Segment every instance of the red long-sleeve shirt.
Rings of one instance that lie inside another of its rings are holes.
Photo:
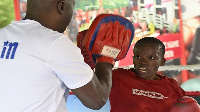
[[[172,106],[176,101],[177,103],[177,99],[185,95],[185,91],[178,85],[177,81],[171,78],[164,76],[159,75],[161,78],[161,80],[146,80],[140,77],[134,72],[130,69],[121,69],[121,68],[113,71],[113,82],[112,88],[109,99],[110,99],[111,108],[111,112],[169,112]]]

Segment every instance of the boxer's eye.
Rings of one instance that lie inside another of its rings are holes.
[[[151,56],[148,58],[151,60],[155,60],[155,57]]]

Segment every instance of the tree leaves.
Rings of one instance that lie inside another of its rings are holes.
[[[0,28],[1,28],[11,23],[15,18],[14,11],[14,7],[13,0],[0,0]]]

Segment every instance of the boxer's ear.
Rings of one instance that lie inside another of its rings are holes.
[[[64,14],[64,8],[65,4],[64,0],[59,0],[57,4],[57,10],[59,14]]]
[[[167,59],[163,58],[161,60],[160,66],[163,66],[165,64],[166,60]]]

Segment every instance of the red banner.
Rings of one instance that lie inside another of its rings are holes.
[[[163,42],[165,46],[165,58],[166,60],[180,58],[181,56],[181,45],[180,40],[181,34],[179,33],[172,33],[174,34],[169,34],[161,35],[157,37],[155,38],[157,38]]]

